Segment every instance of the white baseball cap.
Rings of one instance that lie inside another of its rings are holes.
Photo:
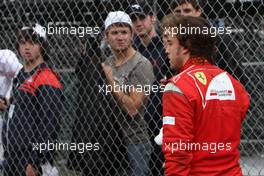
[[[125,23],[130,25],[132,29],[132,22],[128,14],[122,11],[116,11],[114,12],[110,12],[107,17],[104,23],[105,27],[105,31],[110,25],[117,23]]]

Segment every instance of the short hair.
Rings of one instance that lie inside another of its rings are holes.
[[[206,33],[197,33],[189,32],[184,33],[178,32],[175,35],[179,41],[179,44],[185,48],[189,50],[191,57],[198,57],[211,63],[214,64],[214,58],[216,50],[215,44],[215,40],[213,36],[211,36],[210,32]],[[211,27],[210,23],[205,19],[201,17],[183,16],[177,16],[173,14],[169,14],[162,19],[162,30],[164,34],[165,28],[170,29],[173,27],[179,29],[181,28],[190,29],[190,27],[198,28],[203,29],[205,28],[210,29]]]
[[[109,29],[114,26],[121,27],[128,27],[130,29],[131,35],[133,32],[133,30],[131,25],[126,23],[115,23],[111,25],[105,30],[105,34],[108,35]]]
[[[199,10],[200,8],[199,4],[197,0],[178,0],[180,1],[176,4],[180,5],[187,4],[188,3],[192,5],[196,10]],[[176,5],[175,9],[177,7]]]
[[[35,32],[33,28],[29,27],[31,28],[22,29],[18,31],[17,38],[16,46],[17,50],[19,47],[19,43],[21,43],[21,41],[29,41],[35,44],[39,44],[41,48],[41,53],[45,61],[49,60],[49,57],[47,53],[48,47],[48,42],[42,37]]]

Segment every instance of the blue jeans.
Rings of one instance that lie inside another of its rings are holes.
[[[149,176],[150,174],[150,170],[149,166],[150,156],[152,151],[152,147],[150,143],[147,143],[143,144],[129,144],[127,148],[129,163],[131,171],[131,176]]]

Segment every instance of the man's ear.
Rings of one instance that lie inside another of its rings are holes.
[[[131,33],[132,41],[134,38],[134,34],[135,36],[134,30],[132,28]]]
[[[195,15],[196,17],[200,17],[202,13],[202,10],[200,8],[195,11]]]
[[[108,45],[107,33],[105,30],[103,33],[103,39]]]
[[[149,15],[152,23],[153,25],[156,21],[156,17],[153,13],[152,15]]]
[[[183,48],[183,53],[184,55],[188,55],[189,54],[189,50],[187,48]]]

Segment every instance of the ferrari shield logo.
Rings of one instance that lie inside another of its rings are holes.
[[[202,72],[197,72],[196,71],[195,76],[203,85],[206,85],[207,84],[207,80],[205,74]]]

